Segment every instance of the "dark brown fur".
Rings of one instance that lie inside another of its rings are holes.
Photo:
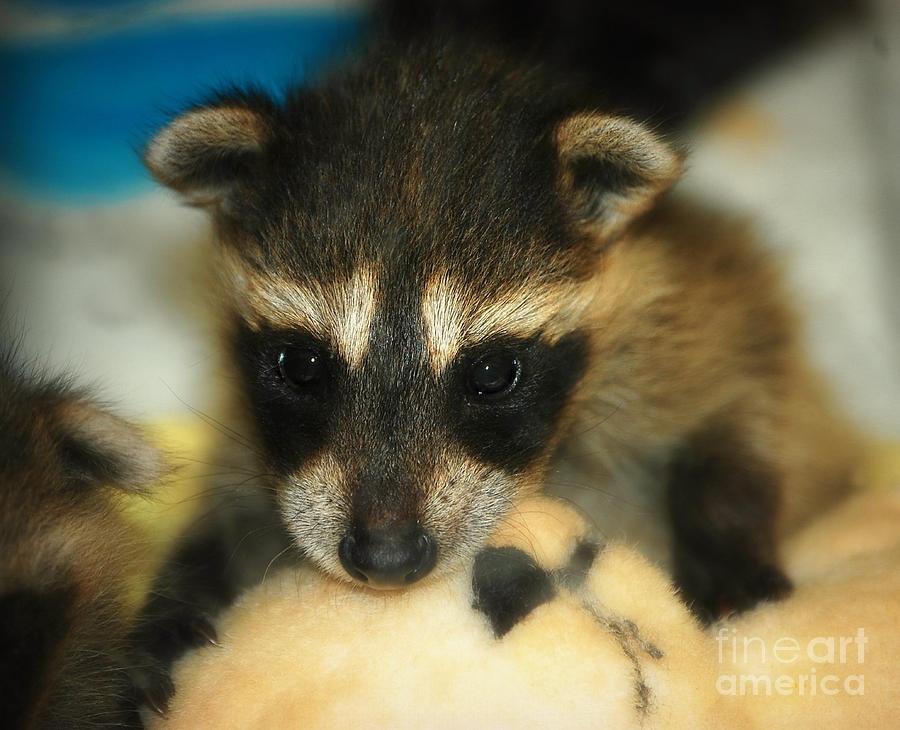
[[[128,676],[127,637],[134,608],[129,593],[128,570],[137,564],[137,541],[115,502],[114,492],[137,493],[164,472],[159,454],[131,427],[70,387],[66,382],[27,374],[6,356],[0,356],[0,627],[0,714],[6,727],[29,729],[123,727],[136,721]]]
[[[590,473],[639,482],[642,468],[667,485],[666,500],[674,537],[673,566],[679,584],[700,614],[709,617],[746,608],[763,596],[779,597],[790,588],[778,569],[778,542],[817,511],[845,496],[852,486],[859,445],[854,430],[833,411],[824,388],[802,353],[798,324],[785,296],[776,265],[761,251],[746,223],[677,198],[666,202],[634,227],[603,259],[596,278],[599,294],[595,302],[594,367],[580,396],[585,407],[575,428],[577,459]]]

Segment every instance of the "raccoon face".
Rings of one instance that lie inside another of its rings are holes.
[[[446,360],[437,360],[427,324],[413,306],[376,305],[366,346],[353,361],[335,338],[324,338],[306,330],[238,325],[236,348],[263,446],[278,477],[283,515],[298,541],[318,564],[376,585],[407,584],[425,575],[438,561],[447,566],[476,549],[518,495],[536,489],[540,471],[567,402],[586,366],[586,341],[580,333],[572,333],[551,342],[536,333],[526,337],[502,332],[464,346]]]
[[[545,100],[534,75],[487,60],[465,60],[431,51],[374,58],[319,88],[297,92],[282,106],[256,94],[222,97],[175,120],[152,141],[144,160],[158,179],[211,209],[218,230],[233,322],[231,343],[287,524],[300,548],[324,570],[378,587],[400,587],[470,556],[520,496],[537,488],[592,356],[586,322],[603,251],[678,173],[678,157],[651,134],[631,122],[594,113],[571,112],[560,99]]]

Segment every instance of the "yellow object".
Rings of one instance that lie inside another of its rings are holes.
[[[878,447],[865,474],[872,488],[818,519],[785,546],[785,563],[797,586],[792,596],[708,628],[701,628],[677,598],[666,576],[628,546],[607,543],[586,566],[582,580],[564,581],[560,572],[593,537],[585,520],[568,506],[539,496],[520,505],[493,538],[493,545],[525,551],[553,582],[555,592],[499,637],[484,613],[473,608],[473,567],[429,579],[403,592],[378,593],[337,582],[307,568],[279,573],[243,597],[218,625],[220,646],[201,648],[178,664],[174,677],[177,691],[167,720],[153,718],[153,730],[296,727],[469,728],[733,728],[900,728],[900,691],[895,660],[900,651],[900,450]]]

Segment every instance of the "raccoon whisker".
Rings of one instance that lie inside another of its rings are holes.
[[[262,581],[267,580],[271,569],[278,560],[285,555],[296,552],[296,547],[292,544],[291,543],[273,556],[266,566],[263,576]]]
[[[607,498],[609,505],[620,505],[625,508],[647,514],[660,514],[659,510],[642,503],[638,500],[633,500],[622,494],[605,488],[601,485],[592,485],[571,481],[560,480],[556,481],[547,481],[546,486],[550,488],[564,490],[569,494],[579,491],[585,493],[601,494]]]
[[[218,508],[218,505],[214,505],[211,498],[225,494],[228,490],[224,487],[210,487],[187,495],[175,500],[167,501],[166,506],[172,508],[178,508],[197,503],[205,504],[209,506],[208,514]]]
[[[247,469],[231,468],[224,465],[216,465],[221,467],[222,471],[210,472],[200,477],[207,480],[215,478],[222,479],[229,477],[228,481],[212,485],[212,488],[227,488],[243,487],[250,485],[263,491],[272,491],[270,485],[272,481],[276,479],[275,475],[269,472]]]
[[[518,520],[512,520],[505,523],[512,526],[515,533],[522,537],[532,553],[536,553],[536,547],[533,540],[533,533],[527,529]],[[521,516],[539,514],[545,514],[545,512],[534,509],[525,510],[516,504],[510,511],[510,515]]]
[[[611,403],[602,403],[599,405],[610,405],[610,410],[602,415],[600,419],[593,421],[589,424],[583,424],[582,428],[574,430],[574,436],[583,436],[603,427],[611,419],[623,408],[623,404],[619,403],[615,404]]]
[[[192,525],[201,524],[211,519],[218,514],[239,514],[242,510],[242,500],[234,491],[226,486],[212,487],[187,496],[182,499],[168,503],[167,507],[174,509],[189,506],[198,505],[204,508],[190,514],[186,528],[182,530],[183,533],[189,531]]]
[[[196,474],[192,478],[208,484],[205,490],[228,489],[245,486],[249,484],[263,491],[270,491],[269,482],[273,479],[273,475],[249,469],[240,469],[227,467],[219,464],[207,464],[210,466],[219,468]]]
[[[192,405],[186,400],[180,396],[171,388],[168,389],[177,400],[188,409],[191,414],[199,418],[207,425],[212,427],[220,434],[243,446],[255,454],[257,454],[257,448],[252,439],[243,434],[210,414]]]
[[[207,484],[204,488],[192,491],[174,500],[166,500],[169,505],[181,505],[199,499],[205,499],[212,496],[225,495],[235,492],[236,489],[250,484],[260,491],[272,493],[272,488],[266,485],[270,476],[264,473],[252,472],[244,472],[239,475],[243,478],[226,481],[221,480],[225,476],[238,476],[226,471],[224,472],[213,472],[195,477],[203,482],[216,481],[212,484]]]
[[[264,524],[245,531],[240,539],[236,540],[228,560],[232,559],[244,543],[250,539],[279,529],[278,524]],[[285,549],[278,552],[276,558],[290,549],[290,545]]]

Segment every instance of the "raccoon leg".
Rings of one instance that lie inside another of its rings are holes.
[[[136,705],[146,705],[159,715],[165,715],[174,689],[170,676],[171,666],[185,651],[217,640],[212,618],[233,600],[234,590],[223,567],[226,551],[215,532],[205,532],[201,535],[194,534],[183,539],[155,581],[149,598],[140,613],[132,638],[137,657],[133,664],[132,675]]]
[[[150,596],[142,610],[132,639],[139,655],[132,677],[139,703],[164,716],[174,689],[170,675],[172,665],[184,653],[192,648],[217,641],[214,623],[219,612],[230,605],[241,592],[259,582],[277,558],[292,556],[290,542],[273,501],[261,492],[249,490],[244,493],[220,494],[180,539],[155,582]]]
[[[749,609],[760,601],[785,597],[791,590],[791,583],[778,565],[775,544],[775,524],[779,501],[779,480],[773,467],[752,453],[733,427],[716,424],[694,436],[677,451],[668,471],[667,499],[674,540],[673,558],[675,579],[685,599],[699,618],[708,622],[729,613]]]

